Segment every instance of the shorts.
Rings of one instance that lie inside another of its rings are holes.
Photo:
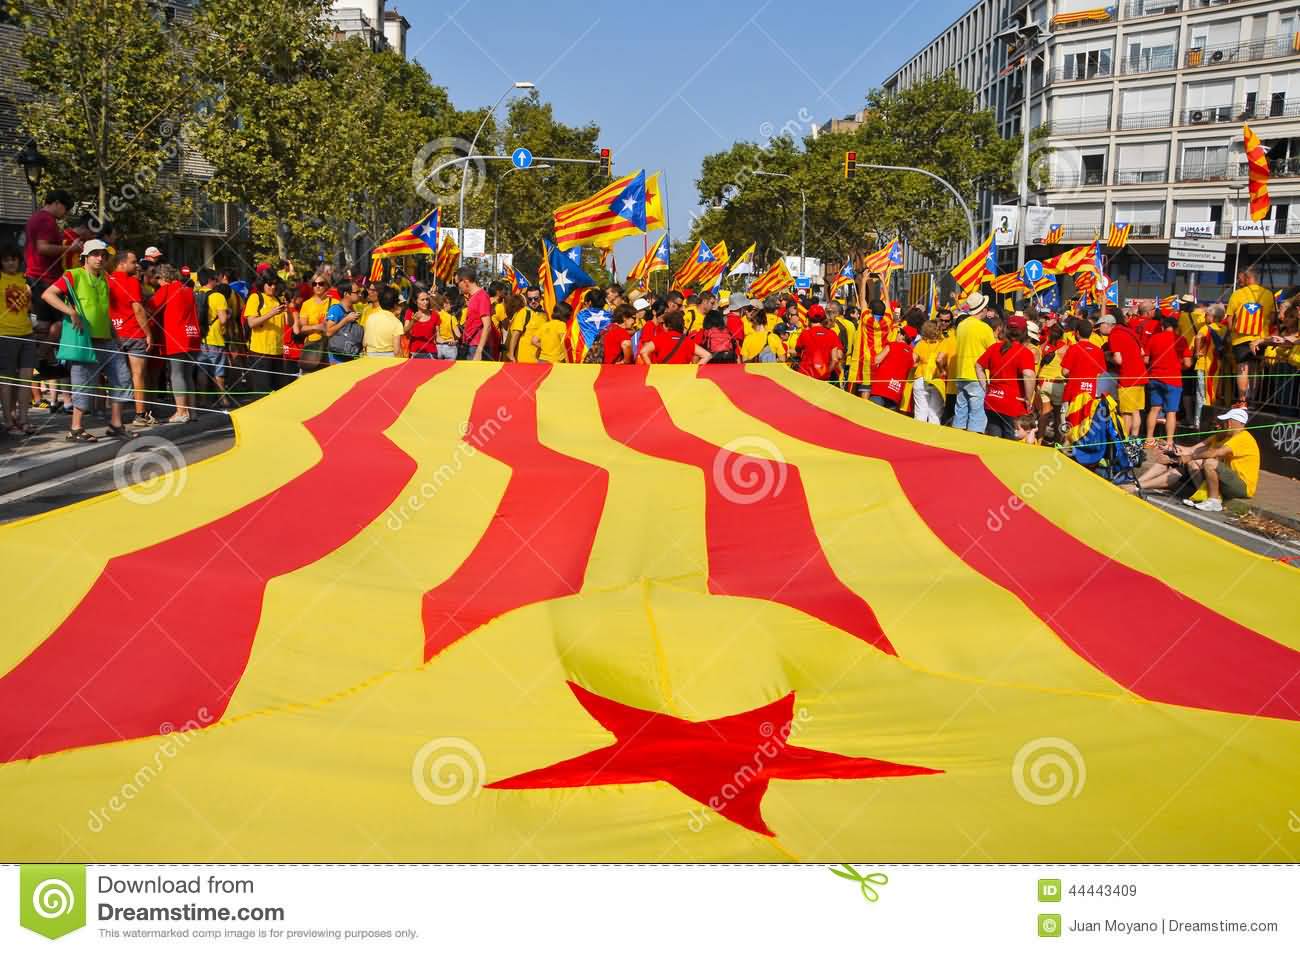
[[[1160,407],[1167,413],[1176,413],[1181,403],[1182,391],[1181,385],[1174,385],[1161,381],[1150,381],[1147,386],[1147,402],[1149,407],[1153,408]]]
[[[120,349],[117,341],[113,339],[94,339],[97,359],[94,363],[70,363],[73,406],[83,412],[91,410],[93,397],[103,395],[119,402],[131,400],[131,378],[126,358]],[[98,384],[101,375],[107,378],[108,386],[104,389]]]
[[[198,357],[199,369],[213,378],[220,379],[224,378],[227,364],[227,356],[225,348],[202,343]]]
[[[185,352],[168,355],[169,361],[169,379],[174,396],[190,396],[194,390],[194,363],[192,354]]]
[[[24,337],[8,337],[0,338],[0,373],[10,377],[22,370],[34,371],[37,361],[37,344],[34,336],[29,335]],[[0,381],[0,387],[10,382]]]
[[[131,337],[129,338],[119,338],[119,344],[121,351],[129,357],[133,357],[143,359],[148,356],[149,346],[148,339],[141,337]]]
[[[1219,482],[1221,498],[1224,500],[1249,498],[1249,493],[1242,477],[1230,467],[1221,463],[1218,469]]]
[[[44,301],[42,296],[51,283],[28,278],[31,299],[30,312],[36,323],[36,330],[41,333],[47,333],[52,325],[56,325],[63,320],[64,315]]]
[[[898,402],[892,399],[878,395],[872,395],[868,398],[870,402],[892,410],[897,410],[899,406]]]
[[[1057,406],[1062,404],[1065,380],[1049,380],[1041,383],[1039,388],[1038,395],[1041,402],[1046,405]]]
[[[992,437],[1015,440],[1017,436],[1017,422],[1018,418],[1005,415],[986,408],[986,425],[985,434]]]
[[[1127,387],[1120,387],[1118,393],[1118,403],[1120,413],[1133,413],[1142,411],[1145,407],[1145,390],[1142,385]]]
[[[1255,342],[1242,342],[1237,344],[1232,345],[1232,351],[1235,361],[1238,366],[1253,364],[1259,360],[1254,348]]]

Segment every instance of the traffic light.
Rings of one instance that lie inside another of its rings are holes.
[[[608,178],[613,176],[611,167],[612,163],[611,151],[607,148],[601,148],[599,153],[600,169],[601,175]]]
[[[847,151],[845,155],[844,168],[845,178],[848,179],[853,177],[856,171],[856,167],[857,155],[856,151]]]

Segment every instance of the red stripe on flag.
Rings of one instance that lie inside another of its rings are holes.
[[[165,723],[177,725],[221,718],[245,669],[258,625],[267,581],[316,562],[347,542],[378,518],[416,472],[416,463],[385,436],[418,388],[451,364],[412,360],[368,377],[305,426],[320,446],[324,456],[315,466],[274,491],[224,517],[156,545],[110,560],[95,583],[59,627],[0,681],[0,763],[74,748],[157,735]],[[323,487],[365,487],[365,491],[336,494],[325,519],[310,519],[311,532],[304,532],[304,514],[319,514]]]
[[[799,470],[794,466],[731,452],[676,428],[656,390],[647,385],[647,366],[621,367],[606,364],[598,374],[595,389],[604,427],[612,438],[643,454],[698,467],[704,476],[706,539],[709,563],[708,590],[715,594],[761,599],[787,605],[845,631],[888,654],[896,654],[870,606],[834,574],[813,525]],[[755,492],[740,476],[762,474],[770,493]]]
[[[822,447],[889,462],[912,505],[938,538],[972,568],[1019,598],[1079,656],[1130,691],[1149,700],[1209,710],[1300,721],[1300,652],[1274,641],[1198,603],[1155,578],[1125,566],[1079,542],[1026,504],[992,534],[985,525],[987,514],[1005,507],[1009,489],[974,455],[925,446],[868,429],[815,406],[767,378],[705,366],[699,376],[712,380],[741,411],[797,439]],[[1119,622],[1124,606],[1143,606],[1142,635]]]
[[[515,609],[574,594],[581,589],[608,491],[608,473],[604,469],[545,447],[538,440],[536,391],[553,368],[546,364],[506,364],[479,389],[471,410],[467,440],[480,451],[512,468],[512,474],[489,526],[467,558],[448,579],[424,595],[422,613],[425,630],[425,660],[430,659],[468,633]],[[538,487],[568,498],[553,506],[538,506]]]

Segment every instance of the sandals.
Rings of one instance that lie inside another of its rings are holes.
[[[7,427],[5,432],[10,436],[19,437],[32,436],[38,432],[38,428],[30,424],[12,424]]]
[[[69,430],[66,435],[66,439],[71,442],[78,442],[91,443],[98,442],[98,438],[91,434],[83,428]]]
[[[106,438],[124,439],[128,439],[130,435],[125,427],[114,426],[110,425],[106,430],[105,434]]]

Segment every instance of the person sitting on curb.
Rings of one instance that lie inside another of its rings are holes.
[[[1189,479],[1199,487],[1203,483],[1207,496],[1203,501],[1194,501],[1199,492],[1185,499],[1185,504],[1206,512],[1221,512],[1224,499],[1247,499],[1253,496],[1258,484],[1260,457],[1258,444],[1246,428],[1248,416],[1244,408],[1233,408],[1217,418],[1226,425],[1224,430],[1190,448],[1178,447],[1168,453],[1169,463],[1155,465],[1140,476],[1138,484],[1141,489],[1175,491]]]

